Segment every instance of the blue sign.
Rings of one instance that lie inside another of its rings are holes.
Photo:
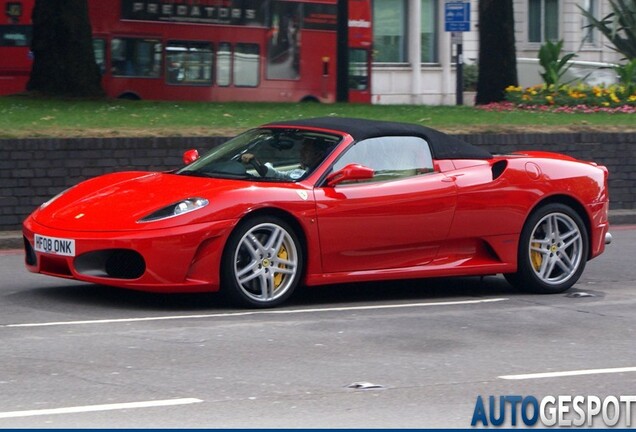
[[[466,2],[450,2],[445,4],[445,31],[450,32],[465,32],[470,31],[470,3]]]

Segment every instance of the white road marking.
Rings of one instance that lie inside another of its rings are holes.
[[[619,368],[590,369],[586,370],[578,370],[555,372],[541,373],[510,375],[499,376],[498,378],[508,380],[515,380],[536,379],[560,377],[574,376],[617,373],[632,372],[636,372],[636,367],[623,367]]]
[[[7,418],[26,417],[47,415],[66,414],[105,411],[155,407],[170,406],[199,403],[204,401],[194,398],[175,399],[126,403],[79,406],[62,408],[4,412],[0,412],[0,418]]]
[[[217,318],[236,317],[258,315],[279,315],[330,312],[353,311],[409,308],[479,304],[499,302],[508,300],[508,298],[494,298],[490,299],[440,302],[398,304],[386,305],[359,306],[326,308],[278,310],[265,310],[227,313],[188,315],[148,317],[93,320],[52,322],[34,323],[24,323],[0,325],[3,328],[27,327],[66,326],[75,325],[98,324],[122,323],[152,321]]]

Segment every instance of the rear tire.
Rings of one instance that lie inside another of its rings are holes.
[[[242,221],[230,236],[224,251],[222,266],[222,290],[230,300],[241,306],[264,308],[277,306],[289,298],[299,283],[303,272],[304,264],[303,248],[293,228],[283,220],[274,216],[260,216]]]
[[[508,282],[520,289],[536,293],[553,294],[565,291],[574,285],[580,277],[586,265],[589,245],[587,229],[583,221],[576,211],[564,204],[553,203],[541,207],[531,214],[524,226],[520,238],[518,254],[518,269],[516,273],[504,275]]]
[[[118,96],[118,99],[124,100],[137,101],[141,100],[141,99],[137,94],[128,92],[126,93],[124,93]]]

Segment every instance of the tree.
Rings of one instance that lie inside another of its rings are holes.
[[[505,88],[512,85],[517,86],[518,82],[516,66],[516,54],[514,30],[513,0],[480,0],[478,8],[479,30],[479,71],[477,85],[476,104],[485,104],[503,101],[505,97]]]
[[[588,19],[589,23],[588,27],[596,28],[611,42],[614,50],[624,55],[627,60],[636,59],[636,0],[610,0],[612,12],[600,20],[596,18],[589,12],[579,6],[584,16]]]
[[[92,34],[88,12],[87,0],[36,0],[32,14],[33,32],[32,49],[34,60],[29,82],[27,84],[27,90],[55,96],[84,97],[96,97],[103,96],[100,71],[96,63],[92,43]]]

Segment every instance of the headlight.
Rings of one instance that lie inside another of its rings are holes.
[[[172,204],[157,211],[139,220],[138,222],[151,222],[174,217],[200,209],[208,205],[209,201],[203,198],[189,198],[173,204]]]

